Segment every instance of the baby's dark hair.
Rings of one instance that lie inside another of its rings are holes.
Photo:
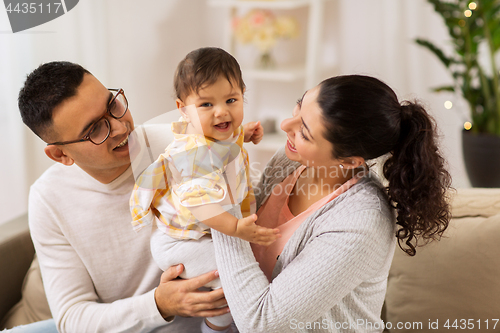
[[[43,139],[47,139],[51,132],[52,118],[52,114],[55,108],[63,102],[77,94],[77,90],[84,78],[84,74],[91,74],[90,72],[78,64],[64,61],[56,61],[43,64],[28,75],[23,87],[20,91],[18,99],[18,104],[23,122],[37,135]]]
[[[451,217],[450,207],[446,197],[451,185],[451,177],[446,168],[446,162],[438,148],[436,126],[433,119],[419,103],[407,101],[400,103],[394,91],[382,81],[372,77],[357,75],[348,75],[327,79],[320,84],[318,103],[322,111],[326,129],[325,138],[333,144],[332,157],[339,158],[359,156],[366,160],[390,153],[390,157],[383,166],[383,173],[388,182],[387,192],[391,203],[397,213],[397,223],[399,227],[396,237],[401,248],[410,255],[416,255],[417,237],[426,241],[440,238],[447,227]]]
[[[205,47],[193,51],[187,54],[185,58],[178,65],[174,78],[174,85],[176,97],[182,100],[192,93],[198,93],[199,90],[206,85],[210,85],[216,82],[221,75],[225,77],[231,85],[237,84],[243,93],[245,89],[245,85],[243,81],[240,66],[234,57],[230,54],[222,49],[214,47]]]

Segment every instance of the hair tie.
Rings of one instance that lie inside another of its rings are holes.
[[[398,142],[395,146],[399,146],[404,144],[408,135],[410,131],[411,125],[411,119],[414,115],[414,111],[411,103],[407,101],[405,101],[400,107],[400,133]]]
[[[401,122],[408,120],[412,117],[413,113],[412,105],[407,102],[404,104],[402,104],[400,108],[401,112]]]

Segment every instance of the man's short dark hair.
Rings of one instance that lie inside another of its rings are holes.
[[[20,91],[18,99],[18,104],[23,122],[37,135],[43,140],[49,134],[52,123],[52,114],[54,109],[65,100],[76,95],[77,89],[82,82],[85,74],[92,74],[87,70],[78,64],[62,61],[44,63],[28,75],[23,87]]]
[[[222,74],[228,80],[230,84],[237,84],[238,88],[243,92],[245,88],[240,67],[238,63],[234,57],[223,49],[212,47],[205,47],[190,52],[179,64],[176,71],[174,79],[174,87],[177,98],[182,100],[192,93],[196,93],[206,85],[210,85],[216,82]]]

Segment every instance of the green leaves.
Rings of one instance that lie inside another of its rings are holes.
[[[443,51],[431,42],[429,41],[417,38],[415,41],[418,44],[426,48],[437,56],[445,66],[447,68],[449,68],[451,64],[455,62],[452,58],[446,56]]]
[[[432,89],[433,92],[441,92],[445,91],[450,92],[455,92],[455,87],[453,86],[440,86],[442,87],[437,87]]]
[[[439,59],[451,75],[455,84],[434,88],[434,92],[449,91],[454,92],[458,89],[469,104],[474,131],[495,134],[500,136],[500,82],[498,66],[495,61],[495,54],[500,48],[500,0],[477,0],[473,1],[465,0],[427,0],[433,5],[434,9],[443,19],[448,31],[453,47],[454,54],[448,55],[431,41],[425,39],[417,38],[415,42],[429,51]],[[485,68],[479,63],[480,51],[485,49],[482,45],[486,46],[489,63]]]

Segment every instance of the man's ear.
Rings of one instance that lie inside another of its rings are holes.
[[[49,145],[44,148],[45,153],[50,159],[68,166],[72,165],[75,162],[72,158],[65,154],[65,153],[59,146],[55,145]]]
[[[183,101],[179,99],[176,99],[176,105],[185,121],[189,123],[190,122],[190,118],[185,107],[185,105]]]

